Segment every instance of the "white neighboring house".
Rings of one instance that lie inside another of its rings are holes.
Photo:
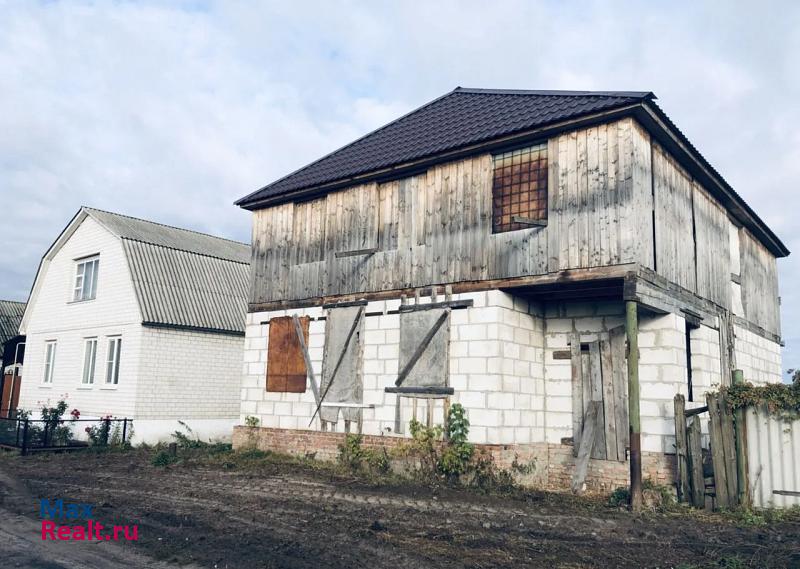
[[[35,411],[48,399],[53,404],[66,394],[70,407],[79,409],[83,417],[115,416],[134,419],[135,443],[164,440],[184,422],[203,439],[227,439],[239,416],[241,366],[249,277],[250,245],[85,207],[79,211],[42,258],[20,329],[27,337],[27,355],[19,407]]]

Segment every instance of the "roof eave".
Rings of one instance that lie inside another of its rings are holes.
[[[537,139],[550,137],[563,132],[628,116],[641,105],[637,102],[595,113],[589,114],[528,129],[432,155],[379,170],[375,170],[325,183],[259,199],[248,199],[250,195],[234,203],[245,210],[253,211],[301,199],[307,199],[349,186],[377,181],[384,181],[404,177],[439,163],[455,160],[463,157],[514,145]]]
[[[685,135],[680,132],[668,116],[656,105],[644,101],[634,112],[634,116],[688,171],[695,178],[721,202],[728,212],[747,228],[777,257],[787,257],[790,253],[789,249],[744,200],[722,177],[694,147]]]

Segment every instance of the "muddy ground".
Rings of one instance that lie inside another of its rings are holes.
[[[611,567],[727,567],[800,567],[800,520],[797,516],[763,525],[745,525],[742,520],[683,512],[632,514],[609,506],[605,500],[590,500],[555,494],[514,492],[501,495],[399,483],[381,484],[336,470],[275,457],[253,459],[225,452],[212,456],[186,455],[182,461],[162,468],[151,465],[152,451],[137,450],[126,452],[54,454],[26,457],[0,454],[0,550],[6,566],[59,569],[69,567],[155,567],[182,566],[228,568],[430,568],[549,567],[568,568]],[[95,504],[95,517],[104,524],[138,524],[138,540],[130,543],[42,542],[40,538],[39,497]]]

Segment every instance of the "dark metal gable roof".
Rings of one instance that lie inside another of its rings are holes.
[[[460,87],[445,95],[237,201],[236,205],[248,208],[257,207],[260,201],[390,167],[549,124],[631,105],[653,97],[651,92],[526,91],[507,90],[465,89]]]

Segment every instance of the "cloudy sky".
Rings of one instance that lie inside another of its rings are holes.
[[[0,0],[0,194],[3,216],[0,297],[25,300],[40,257],[81,204],[249,241],[249,215],[231,205],[235,199],[459,85],[473,87],[596,90],[652,90],[665,110],[711,162],[797,254],[780,261],[786,367],[800,366],[800,298],[795,285],[800,275],[800,237],[793,227],[800,207],[800,72],[800,3],[771,3],[767,9],[755,2],[654,3],[496,1],[308,2],[45,2]]]

